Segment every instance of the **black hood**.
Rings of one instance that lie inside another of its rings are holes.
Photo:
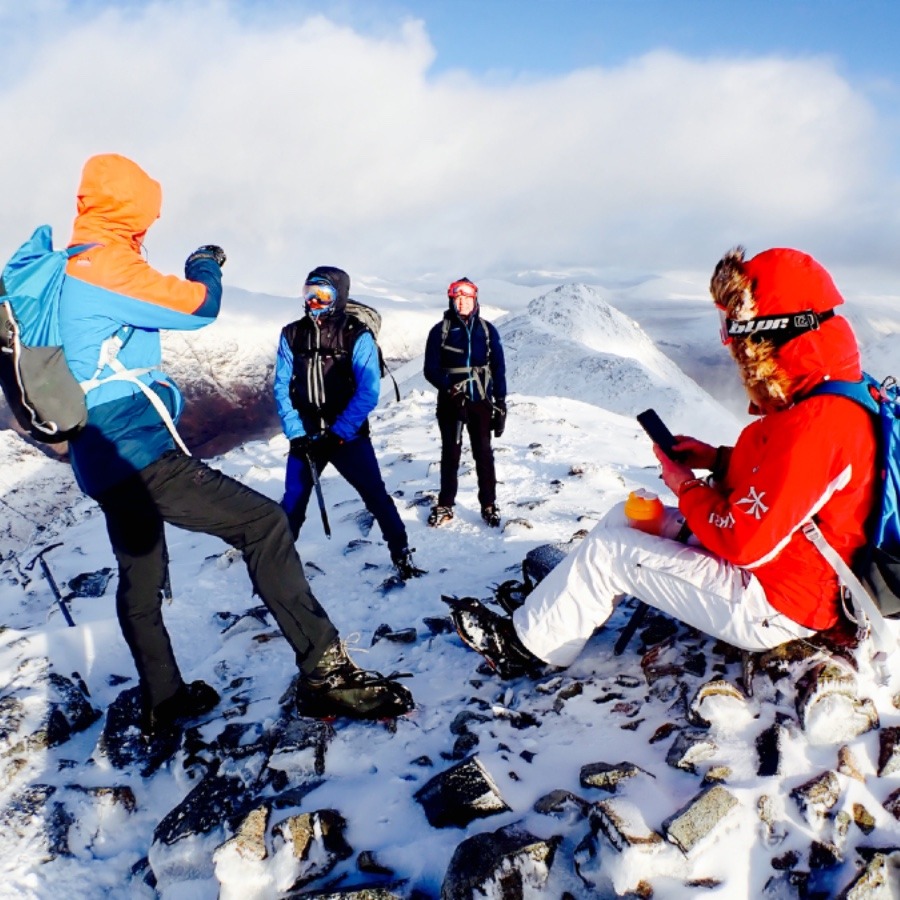
[[[337,292],[337,297],[328,314],[342,312],[349,298],[350,282],[350,277],[345,271],[339,268],[330,266],[320,266],[310,271],[306,278],[305,284],[312,279],[323,279],[335,288]]]

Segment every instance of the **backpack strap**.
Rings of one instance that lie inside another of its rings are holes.
[[[871,634],[874,651],[872,661],[883,684],[887,684],[889,680],[888,654],[897,649],[897,642],[888,632],[884,618],[878,609],[869,593],[852,570],[828,542],[815,522],[811,518],[802,524],[800,530],[807,539],[811,541],[836,573],[840,581],[850,594],[857,628],[857,635],[862,641],[866,636],[868,630]]]
[[[827,394],[851,399],[872,413],[877,415],[880,410],[878,398],[881,394],[881,388],[878,382],[865,372],[861,381],[856,382],[837,380],[823,381],[810,392],[807,397]]]
[[[137,386],[155,409],[178,447],[188,456],[192,455],[178,432],[173,418],[157,393],[152,390],[139,376],[148,374],[155,369],[151,368],[126,369],[117,357],[132,335],[134,330],[128,326],[123,326],[114,334],[102,342],[99,353],[97,367],[92,378],[79,382],[85,394],[101,385],[114,381],[127,381]],[[113,369],[113,374],[103,378],[98,377],[105,367]]]

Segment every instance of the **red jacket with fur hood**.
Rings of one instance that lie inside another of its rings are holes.
[[[752,571],[764,588],[769,603],[798,623],[818,631],[837,624],[839,613],[838,583],[834,571],[798,528],[813,515],[828,541],[848,563],[864,542],[864,528],[874,500],[876,441],[873,418],[853,401],[830,394],[803,399],[816,385],[827,379],[858,380],[862,377],[857,343],[847,320],[835,314],[813,330],[785,342],[739,338],[729,345],[751,399],[751,410],[762,416],[744,429],[730,455],[724,477],[709,487],[699,485],[682,493],[679,504],[693,532],[706,548],[734,564]],[[773,248],[745,262],[739,247],[719,262],[710,287],[717,306],[732,320],[741,321],[783,313],[826,313],[843,302],[829,275],[813,258],[794,250]]]

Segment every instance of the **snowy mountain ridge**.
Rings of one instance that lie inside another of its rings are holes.
[[[507,432],[495,444],[503,528],[486,529],[479,516],[471,457],[465,449],[455,520],[439,530],[424,525],[438,486],[439,446],[432,389],[423,384],[420,357],[397,369],[403,398],[381,404],[372,417],[372,441],[425,575],[386,595],[380,588],[391,569],[386,548],[352,488],[327,468],[321,480],[334,536],[327,540],[313,506],[298,544],[309,582],[363,667],[406,672],[419,708],[390,730],[379,724],[300,721],[289,712],[293,656],[254,595],[244,567],[214,538],[174,529],[167,532],[174,598],[163,610],[185,678],[206,680],[222,694],[222,704],[165,760],[147,760],[127,728],[118,734],[110,723],[127,718],[136,681],[115,617],[115,568],[99,509],[74,491],[68,468],[0,431],[4,509],[18,505],[23,531],[14,532],[6,515],[0,577],[0,874],[0,896],[188,900],[267,900],[300,896],[371,900],[650,896],[666,899],[835,896],[864,877],[888,887],[852,897],[892,898],[900,841],[900,720],[897,686],[878,686],[862,653],[856,668],[829,650],[805,646],[797,656],[748,659],[663,616],[651,615],[619,656],[612,649],[634,606],[624,603],[569,670],[505,683],[479,669],[480,660],[449,629],[442,594],[492,599],[496,584],[521,577],[523,559],[537,548],[570,546],[634,487],[665,493],[650,446],[632,414],[653,404],[673,427],[712,441],[733,439],[738,422],[666,359],[633,321],[610,306],[595,289],[567,286],[529,299],[495,319],[507,348],[511,389]],[[276,500],[281,494],[287,442],[279,435],[238,445],[211,464]],[[438,823],[426,798],[451,789],[453,771],[479,785],[475,814],[463,804],[455,824]],[[226,350],[206,356],[214,383],[240,384],[249,362]],[[45,558],[76,623],[67,628],[34,554],[61,541]],[[265,343],[225,324],[220,344],[251,345],[263,360]],[[414,345],[441,314],[432,311],[416,319]]]

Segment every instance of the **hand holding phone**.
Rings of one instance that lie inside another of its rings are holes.
[[[637,415],[637,420],[654,443],[658,445],[667,456],[674,461],[682,462],[682,455],[672,449],[676,442],[675,438],[653,409],[649,409]]]

